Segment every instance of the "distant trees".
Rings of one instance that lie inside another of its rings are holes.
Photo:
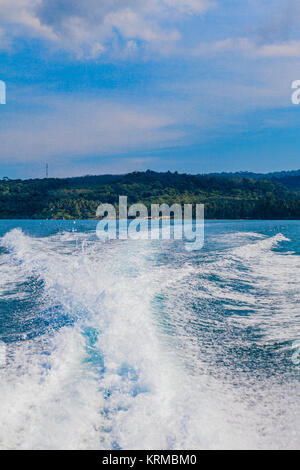
[[[192,175],[173,173],[157,173],[149,170],[145,172],[136,172],[121,176],[111,175],[91,176],[63,179],[23,180],[10,180],[6,178],[0,181],[0,219],[84,219],[95,218],[96,210],[101,203],[110,203],[117,207],[119,195],[127,195],[129,204],[140,202],[144,203],[149,209],[153,203],[166,203],[170,205],[174,203],[186,204],[204,203],[206,208],[206,218],[233,219],[247,218],[256,219],[300,219],[300,191],[296,184],[297,176],[285,177],[280,180],[257,178],[246,178],[238,176],[198,175]],[[285,180],[291,178],[291,184]]]

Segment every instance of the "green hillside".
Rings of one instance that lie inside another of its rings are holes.
[[[110,203],[117,206],[119,195],[127,195],[129,204],[141,202],[150,207],[152,203],[165,203],[169,204],[178,203],[204,203],[206,208],[206,218],[235,219],[245,218],[262,219],[300,219],[300,190],[298,184],[289,184],[291,178],[299,178],[295,176],[285,176],[281,179],[272,177],[261,178],[252,178],[236,176],[216,175],[193,175],[173,173],[158,173],[147,170],[147,172],[136,172],[125,175],[107,175],[60,179],[10,180],[6,178],[0,181],[0,219],[80,219],[95,218],[96,210],[100,203]]]

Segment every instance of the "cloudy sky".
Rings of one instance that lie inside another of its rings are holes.
[[[291,83],[300,78],[300,2],[296,0],[26,0],[0,0],[0,79],[7,83],[7,105],[0,105],[0,177],[43,177],[47,161],[52,176],[69,176],[85,174],[114,173],[148,169],[199,173],[215,171],[265,171],[300,168],[300,107],[291,103]]]

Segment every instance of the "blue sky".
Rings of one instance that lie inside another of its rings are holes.
[[[247,170],[260,172],[299,168],[300,124],[300,108],[291,103],[291,83],[300,78],[300,8],[298,0],[147,0],[0,0],[0,79],[7,84],[7,105],[0,105],[0,177],[44,177],[45,162],[49,162],[50,176],[70,176],[86,174],[113,173],[150,169],[162,171],[171,170],[194,173]]]

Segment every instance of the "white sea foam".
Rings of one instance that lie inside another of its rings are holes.
[[[31,238],[14,229],[0,241],[7,251],[1,258],[0,273],[3,289],[18,287],[20,280],[35,278],[43,282],[42,305],[57,306],[70,320],[70,324],[28,341],[10,344],[7,351],[7,365],[0,369],[0,448],[46,449],[173,448],[293,448],[299,446],[299,415],[292,403],[299,391],[295,384],[293,390],[269,381],[269,391],[259,384],[256,388],[236,371],[236,383],[226,379],[225,374],[213,374],[201,352],[201,340],[193,332],[193,325],[199,329],[199,319],[191,306],[197,297],[215,299],[254,309],[258,305],[253,317],[229,317],[228,326],[245,322],[245,329],[259,315],[268,340],[278,334],[275,325],[264,325],[264,315],[283,315],[284,306],[275,313],[275,306],[279,298],[293,305],[293,301],[287,298],[297,287],[294,256],[273,252],[272,248],[284,238],[279,235],[271,239],[258,237],[253,243],[226,251],[216,259],[194,265],[187,253],[174,255],[172,243],[119,241],[103,244],[92,234],[63,234],[45,238]],[[238,279],[252,288],[253,292],[243,293],[236,290],[234,284]],[[272,303],[274,295],[274,311],[270,313],[267,300],[258,300],[259,294],[268,292]],[[290,276],[282,288],[272,269]],[[163,250],[177,262],[160,262],[158,257]],[[225,281],[223,287],[211,277],[217,275]],[[284,338],[290,338],[289,326],[285,325]],[[218,349],[218,330],[214,340]],[[289,321],[294,320],[289,312]],[[241,265],[248,272],[239,269]]]

